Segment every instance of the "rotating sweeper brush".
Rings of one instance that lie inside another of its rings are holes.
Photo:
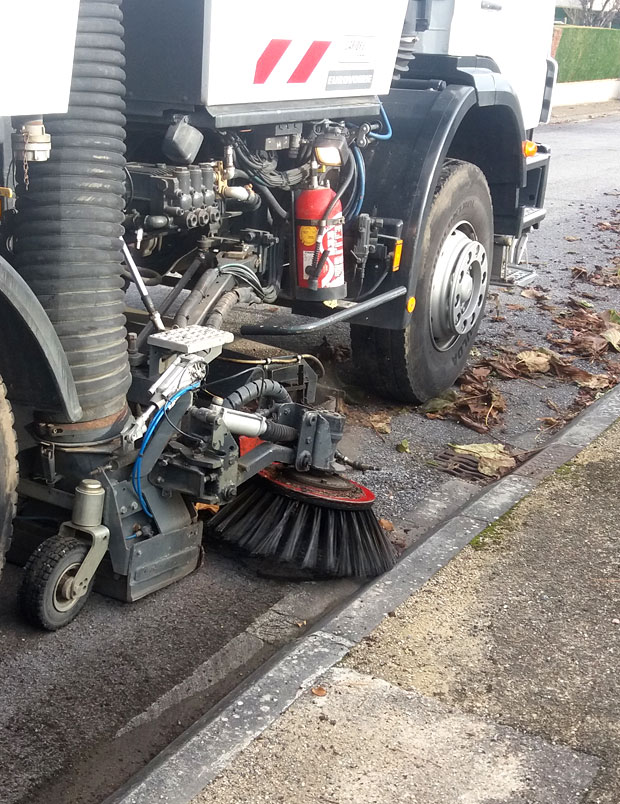
[[[311,570],[322,576],[341,577],[375,577],[395,565],[396,551],[372,510],[374,494],[361,485],[335,474],[297,472],[291,468],[270,467],[244,486],[234,501],[220,510],[209,522],[208,529],[212,536],[236,545],[253,556],[268,558],[302,569]]]

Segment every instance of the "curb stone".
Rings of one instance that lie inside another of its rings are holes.
[[[153,804],[159,800],[170,804],[187,804],[224,770],[242,750],[271,725],[318,678],[344,657],[354,645],[374,630],[387,615],[417,591],[481,532],[512,508],[542,481],[575,456],[620,418],[620,385],[616,387],[584,411],[541,451],[512,474],[485,488],[440,526],[431,530],[407,550],[393,569],[366,585],[336,612],[328,616],[312,631],[287,646],[173,742],[121,788],[105,800],[102,804]]]

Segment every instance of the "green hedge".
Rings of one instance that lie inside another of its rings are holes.
[[[559,82],[569,82],[620,78],[620,30],[614,29],[571,26],[562,26],[562,36],[557,50],[556,57],[559,63]]]

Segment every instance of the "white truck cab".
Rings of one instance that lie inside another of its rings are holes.
[[[510,82],[520,103],[526,129],[532,129],[540,123],[551,44],[551,33],[556,5],[555,0],[420,0],[411,6],[408,20],[419,32],[419,42],[416,48],[419,52],[460,56],[487,56],[494,60],[503,76]]]

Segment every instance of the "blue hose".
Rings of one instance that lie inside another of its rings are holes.
[[[366,171],[364,159],[360,149],[356,144],[352,148],[353,155],[358,169],[358,180],[359,184],[358,191],[358,199],[350,218],[356,218],[360,213],[364,202],[366,187]]]
[[[160,422],[168,411],[181,396],[188,392],[195,390],[200,386],[199,381],[177,392],[167,401],[163,407],[156,412],[147,429],[143,438],[142,444],[134,465],[132,472],[132,484],[141,505],[145,513],[151,518],[154,518],[147,504],[142,492],[141,481],[141,463],[147,446]]]
[[[381,104],[381,117],[384,124],[385,129],[385,133],[381,134],[374,132],[369,132],[367,137],[377,140],[387,140],[391,139],[393,133],[391,125],[383,106]]]

